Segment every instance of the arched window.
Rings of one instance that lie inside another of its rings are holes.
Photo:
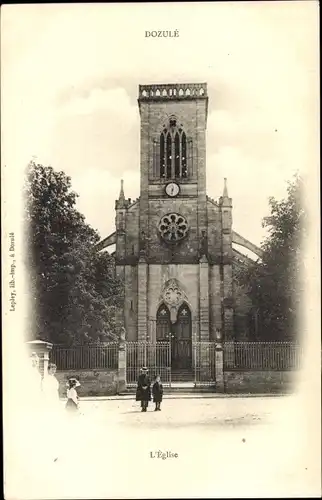
[[[181,338],[186,338],[190,339],[191,337],[191,314],[190,309],[185,303],[180,306],[177,317],[177,327],[178,337]]]
[[[165,178],[166,174],[165,163],[165,137],[163,132],[160,137],[160,176],[161,178]]]
[[[159,341],[168,341],[169,336],[171,328],[170,317],[170,313],[168,308],[165,304],[161,304],[157,312],[156,321],[156,340]]]
[[[159,160],[160,164],[160,178],[173,179],[187,178],[189,173],[188,171],[188,156],[191,155],[191,139],[189,139],[189,152],[188,149],[186,135],[182,128],[177,126],[177,121],[175,117],[170,117],[168,127],[163,130],[160,135],[160,156]],[[191,157],[189,161],[191,162]]]

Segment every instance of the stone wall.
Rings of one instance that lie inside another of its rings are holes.
[[[296,382],[296,373],[292,372],[260,371],[224,371],[224,392],[228,394],[262,394],[266,393],[277,394],[291,393],[294,389]],[[103,396],[114,395],[118,393],[118,375],[116,370],[71,370],[67,371],[57,371],[56,376],[60,385],[60,397],[66,397],[66,382],[71,377],[75,377],[80,381],[81,385],[78,389],[78,393],[80,397],[95,396]]]
[[[74,377],[78,379],[81,385],[77,390],[80,397],[89,396],[104,396],[117,394],[118,388],[118,375],[117,370],[79,370],[57,371],[56,376],[59,382],[59,390],[61,398],[66,396],[66,383],[69,378]]]
[[[293,391],[296,373],[289,371],[225,371],[224,376],[225,392],[228,393],[281,393],[289,393]]]

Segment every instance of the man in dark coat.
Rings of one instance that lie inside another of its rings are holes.
[[[148,369],[145,367],[143,367],[139,376],[137,385],[136,396],[136,401],[141,401],[141,409],[142,413],[147,411],[148,404],[151,399],[151,383],[148,374]]]

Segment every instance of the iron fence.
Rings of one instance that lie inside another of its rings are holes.
[[[58,370],[84,370],[88,369],[92,370],[101,369],[118,369],[118,342],[109,342],[111,343],[67,346],[61,345],[54,345],[51,354],[51,361],[56,364]]]
[[[301,368],[302,348],[299,344],[288,342],[223,342],[223,356],[224,370],[247,370],[251,371],[260,370],[271,370],[280,371],[295,370]],[[160,375],[165,386],[171,386],[171,373],[173,361],[171,342],[162,341],[154,343],[150,342],[126,342],[126,378],[128,387],[136,385],[140,369],[144,365],[148,367],[151,378]],[[110,343],[67,346],[61,345],[54,345],[51,354],[51,361],[56,363],[58,370],[77,370],[118,369],[118,357],[119,347],[117,342],[108,342]],[[216,353],[216,342],[192,342],[192,363],[194,382],[196,386],[211,385],[215,383]]]
[[[289,342],[224,342],[224,370],[268,370],[283,371],[299,369],[301,365],[302,349],[300,345]]]

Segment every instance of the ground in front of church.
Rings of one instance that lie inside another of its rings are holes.
[[[289,496],[310,495],[309,464],[305,464],[305,436],[299,432],[300,418],[296,396],[283,397],[175,399],[165,399],[161,406],[161,412],[154,412],[154,404],[150,404],[147,413],[141,413],[139,404],[132,399],[116,400],[95,400],[81,401],[81,414],[72,421],[61,421],[51,436],[51,445],[36,458],[32,460],[22,461],[18,485],[20,489],[8,497],[41,499],[52,498],[157,498],[194,497]],[[47,430],[49,436],[53,425]]]

